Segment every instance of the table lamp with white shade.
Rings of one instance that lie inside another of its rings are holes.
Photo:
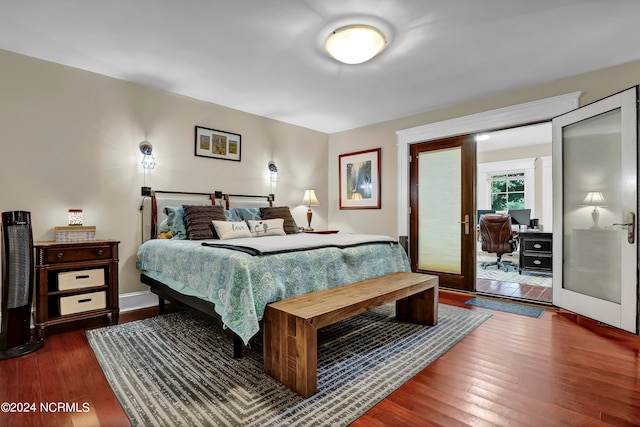
[[[302,203],[308,206],[307,217],[308,222],[308,226],[307,231],[313,231],[313,228],[311,228],[312,213],[311,206],[319,206],[320,204],[317,198],[313,189],[306,189],[303,198]]]
[[[599,217],[598,206],[602,207],[607,206],[604,198],[602,192],[598,191],[592,191],[587,193],[586,197],[583,201],[582,206],[593,206],[594,208],[591,214],[593,220],[593,224],[592,229],[596,229],[599,228],[598,223]]]

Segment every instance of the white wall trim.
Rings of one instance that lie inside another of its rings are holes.
[[[133,292],[119,295],[119,307],[121,313],[146,308],[153,307],[158,305],[158,296],[148,290],[146,291]]]
[[[527,123],[548,120],[577,108],[581,91],[567,94],[470,115],[397,131],[398,141],[398,236],[408,236],[409,228],[409,170],[408,161],[409,145],[414,143],[502,128],[513,127]]]
[[[542,186],[543,202],[542,211],[540,219],[540,222],[543,226],[543,231],[548,232],[552,232],[553,226],[553,198],[546,195],[553,195],[552,163],[552,156],[545,156],[540,158],[542,162]]]

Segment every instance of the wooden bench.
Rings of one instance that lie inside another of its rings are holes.
[[[436,276],[415,273],[400,272],[286,299],[267,305],[265,310],[263,327],[264,341],[264,372],[306,398],[317,392],[317,330],[321,328],[388,303],[396,301],[396,319],[408,322],[436,326],[438,317],[438,280]]]

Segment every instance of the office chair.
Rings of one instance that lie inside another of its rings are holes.
[[[505,271],[509,271],[509,266],[516,267],[511,261],[502,261],[502,255],[508,253],[514,252],[516,247],[516,241],[511,232],[511,220],[509,215],[499,214],[485,214],[480,217],[479,225],[482,242],[482,250],[491,253],[496,253],[498,259],[494,262],[486,262],[481,265],[485,270],[487,266],[494,265],[498,268],[503,268]]]

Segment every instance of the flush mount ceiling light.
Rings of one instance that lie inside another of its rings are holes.
[[[339,28],[333,31],[326,39],[324,43],[325,52],[331,57],[346,64],[358,64],[366,62],[382,52],[386,48],[387,40],[380,30],[372,26],[358,24],[360,25],[350,25]]]

